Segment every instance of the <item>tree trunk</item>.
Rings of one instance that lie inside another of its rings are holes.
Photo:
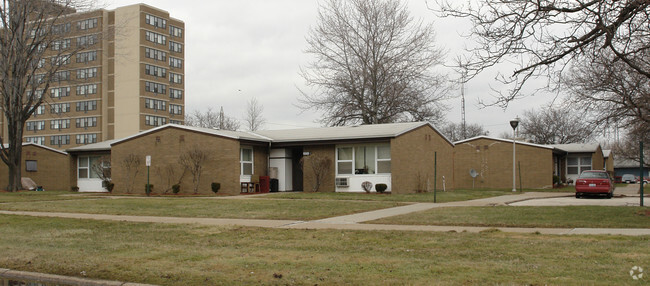
[[[22,190],[21,173],[22,141],[22,137],[23,133],[22,126],[16,122],[11,122],[11,119],[9,124],[13,123],[13,126],[9,126],[9,143],[7,155],[7,164],[9,172],[9,178],[8,183],[7,190],[11,192]]]

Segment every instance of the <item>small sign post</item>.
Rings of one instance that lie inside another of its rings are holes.
[[[150,172],[151,160],[151,156],[149,155],[146,156],[147,175],[147,179],[146,194],[148,197],[150,194]]]

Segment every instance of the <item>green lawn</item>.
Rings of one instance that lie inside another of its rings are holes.
[[[82,201],[28,202],[5,204],[0,204],[0,210],[26,211],[64,212],[127,215],[186,217],[223,218],[264,219],[311,220],[398,206],[403,204],[398,202],[365,202],[361,203],[352,201],[323,201],[315,200],[311,201],[283,200],[221,199],[201,198],[166,198],[122,198],[114,199],[100,198]]]
[[[348,200],[371,201],[416,202],[434,202],[434,192],[425,193],[403,194],[389,194],[367,193],[343,193],[325,192],[321,193],[305,192],[290,192],[288,193],[275,193],[265,197],[256,197],[260,199],[272,198],[283,199],[329,200]],[[513,194],[511,190],[476,189],[478,190],[456,190],[443,192],[438,190],[435,195],[437,203],[471,200],[504,195],[509,195]]]
[[[375,231],[296,230],[118,222],[110,222],[0,215],[0,231],[3,237],[0,241],[0,268],[75,276],[82,276],[82,272],[89,278],[169,285],[392,285],[598,285],[645,284],[631,279],[628,271],[635,265],[650,269],[649,237],[595,236],[558,236],[511,234],[497,232],[473,233],[434,233]]]
[[[368,223],[384,224],[431,225],[493,226],[498,227],[535,227],[558,228],[650,228],[650,207],[620,207],[596,206],[533,207],[491,206],[489,207],[452,207],[438,208],[420,212],[376,220]]]
[[[32,191],[21,191],[17,192],[0,192],[0,203],[18,202],[37,201],[43,201],[66,200],[74,200],[87,198],[87,196],[81,195],[77,192],[61,191],[44,191],[40,192]]]

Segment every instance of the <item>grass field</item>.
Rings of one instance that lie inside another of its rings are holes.
[[[453,225],[499,227],[533,227],[556,228],[575,228],[579,227],[596,228],[650,228],[650,207],[624,207],[590,206],[537,207],[489,206],[491,207],[452,207],[438,208],[420,212],[386,218],[369,222],[379,224],[435,225]]]
[[[205,226],[93,221],[70,219],[39,218],[0,215],[0,231],[3,237],[0,241],[0,268],[66,275],[93,278],[165,285],[340,285],[344,284],[357,285],[547,285],[643,285],[644,281],[632,281],[628,271],[635,265],[650,269],[649,237],[593,236],[559,236],[508,234],[497,232],[473,233],[433,233],[376,231],[288,230],[236,227],[209,227]]]
[[[437,203],[472,200],[482,198],[513,194],[511,190],[498,190],[479,189],[475,190],[457,190],[444,192],[439,190],[434,194],[433,192],[408,194],[389,194],[367,193],[317,193],[307,192],[283,193],[271,194],[268,198],[288,199],[327,200],[348,200],[371,201],[384,201],[407,202],[434,202],[434,195]],[[257,197],[260,199],[264,199],[268,197]]]
[[[0,204],[0,210],[85,213],[100,214],[131,215],[156,216],[187,217],[223,218],[306,220],[311,220],[398,206],[403,204],[396,202],[365,202],[361,203],[352,201],[324,201],[272,200],[189,198],[166,198],[124,198],[114,199],[102,198],[79,201],[16,202],[9,204]]]
[[[39,201],[71,200],[83,199],[87,197],[82,196],[78,196],[79,193],[74,192],[58,191],[45,191],[41,192],[31,191],[21,191],[17,192],[0,192],[0,203],[16,202]]]

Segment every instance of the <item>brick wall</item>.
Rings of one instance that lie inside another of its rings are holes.
[[[469,169],[474,169],[480,174],[475,180],[475,188],[503,189],[512,188],[512,142],[501,141],[483,138],[456,145],[455,150],[455,186],[460,189],[472,189],[472,178],[469,173]],[[553,167],[552,150],[528,145],[516,144],[516,160],[521,163],[521,175],[523,188],[546,188],[552,186]],[[520,187],[519,174],[519,167],[517,162],[516,187]]]
[[[437,178],[436,187],[439,191],[443,189],[443,176],[445,179],[445,185],[446,189],[454,189],[453,174],[453,146],[431,127],[426,125],[406,133],[391,140],[391,170],[392,174],[391,183],[391,191],[394,193],[412,193],[418,190],[426,190],[427,188],[432,192],[434,187],[434,161],[435,153],[437,153]]]
[[[336,173],[335,164],[336,160],[335,153],[335,145],[320,145],[318,146],[306,146],[303,148],[303,152],[309,152],[310,156],[303,156],[303,191],[309,192],[313,190],[315,183],[315,174],[311,166],[311,159],[321,156],[330,160],[330,167],[324,181],[320,184],[319,192],[335,192],[335,171]]]
[[[32,179],[37,185],[42,186],[45,190],[54,191],[69,191],[71,186],[69,173],[70,165],[69,155],[44,148],[34,145],[25,145],[22,149],[21,175]],[[4,163],[0,163],[0,188],[5,189],[8,184],[8,168]],[[33,172],[26,171],[26,160],[33,160],[37,162],[37,171]]]

